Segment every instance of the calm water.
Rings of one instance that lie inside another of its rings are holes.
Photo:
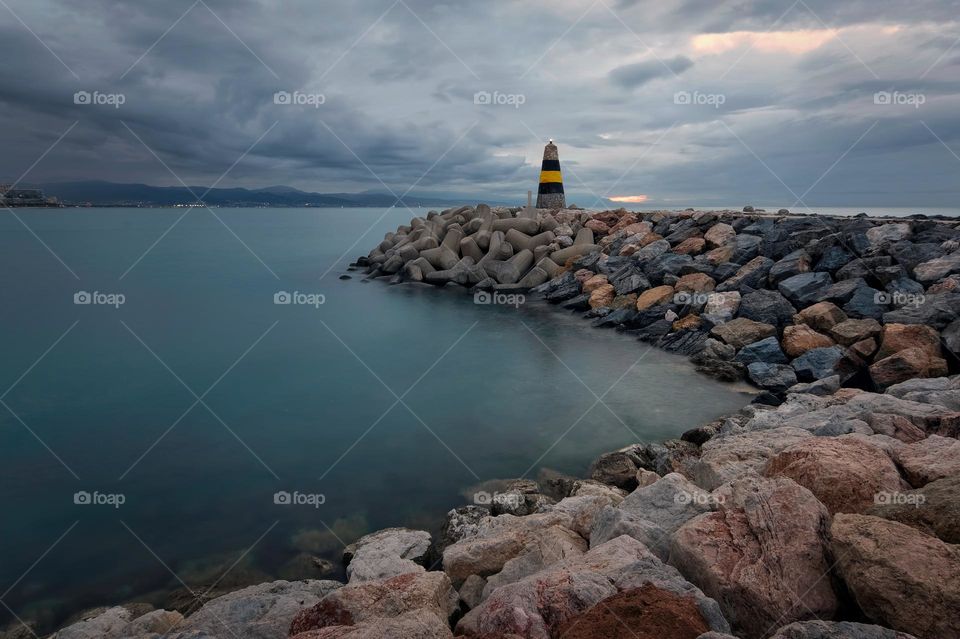
[[[596,454],[637,440],[665,438],[745,404],[748,396],[692,372],[685,361],[534,303],[519,307],[477,306],[465,293],[338,279],[350,261],[411,215],[401,210],[345,209],[327,210],[215,209],[229,229],[208,212],[195,208],[147,252],[185,210],[68,209],[16,211],[66,267],[8,212],[0,217],[1,344],[0,421],[0,498],[5,507],[0,532],[0,597],[21,616],[54,623],[65,613],[89,606],[132,599],[157,601],[180,584],[164,565],[185,581],[211,583],[236,562],[224,583],[271,576],[305,576],[295,560],[301,551],[335,559],[342,545],[370,529],[393,525],[436,526],[445,509],[464,503],[479,479],[533,475],[542,467],[580,474]],[[322,306],[273,304],[277,291],[323,294]],[[323,494],[321,506],[274,504],[275,491]],[[121,306],[74,304],[77,291],[94,292],[126,296]],[[74,504],[78,490],[121,504]],[[321,277],[347,251],[349,256]]]

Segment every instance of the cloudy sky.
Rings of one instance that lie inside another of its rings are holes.
[[[4,125],[0,180],[35,183],[88,179],[150,183],[260,187],[281,184],[324,192],[368,190],[519,197],[535,184],[543,145],[549,136],[557,140],[569,198],[587,207],[604,195],[673,206],[758,204],[788,206],[960,206],[960,0],[796,0],[543,0],[464,2],[425,0],[127,0],[0,0],[0,116]]]

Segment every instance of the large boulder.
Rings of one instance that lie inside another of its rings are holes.
[[[428,532],[403,528],[389,528],[363,536],[344,550],[344,559],[347,564],[346,572],[350,583],[386,578],[410,572],[421,572],[431,543],[431,536]]]
[[[882,331],[883,327],[877,320],[870,318],[864,319],[848,319],[837,324],[830,328],[828,332],[835,341],[844,346],[850,346],[856,343],[864,340],[878,337]]]
[[[741,293],[762,287],[765,283],[770,269],[774,263],[773,260],[764,256],[759,256],[754,258],[739,268],[735,274],[718,285],[717,290],[722,291],[740,291]]]
[[[891,323],[883,326],[882,337],[879,350],[876,355],[876,359],[882,359],[909,348],[919,348],[924,350],[933,358],[941,358],[940,337],[938,331],[932,327],[918,324],[901,324]]]
[[[960,474],[930,482],[918,489],[887,495],[865,513],[900,522],[937,537],[950,544],[960,544]]]
[[[742,317],[738,318],[714,327],[710,334],[738,350],[751,343],[776,334],[776,328],[769,324],[755,321]]]
[[[770,639],[917,639],[911,635],[875,625],[849,622],[838,622],[817,620],[813,621],[797,622],[779,629]]]
[[[675,292],[673,287],[668,285],[663,285],[648,289],[639,294],[636,303],[636,310],[643,311],[659,305],[671,302]]]
[[[776,291],[760,289],[746,294],[742,298],[738,313],[739,317],[781,327],[791,322],[796,310],[785,297]]]
[[[550,511],[542,513],[519,517],[507,514],[485,518],[478,525],[475,533],[447,547],[443,552],[443,568],[457,586],[472,574],[485,577],[501,572],[509,561],[532,552],[537,552],[554,538],[552,527],[556,526],[568,529],[574,524],[571,515],[560,511]]]
[[[748,474],[757,475],[762,472],[770,460],[788,446],[813,435],[806,430],[787,426],[782,427],[731,434],[718,435],[703,444],[701,456],[694,468],[694,481],[700,487],[712,491],[724,483]]]
[[[820,332],[829,332],[834,326],[847,320],[847,316],[841,309],[831,302],[826,301],[817,303],[802,310],[798,315],[801,322]]]
[[[796,307],[803,308],[820,301],[824,293],[833,283],[832,277],[827,272],[806,272],[788,278],[778,283],[778,291]]]
[[[737,353],[735,359],[743,364],[748,365],[757,362],[762,362],[772,364],[787,364],[789,360],[781,348],[775,336],[771,336],[747,345]]]
[[[919,488],[933,481],[955,475],[960,475],[960,439],[931,435],[924,439],[908,445],[897,447],[894,453],[894,458],[903,470],[904,476],[913,487]]]
[[[304,607],[312,606],[340,589],[343,584],[333,581],[311,581],[279,581],[252,586],[212,599],[188,617],[176,629],[176,634],[170,635],[171,639],[186,639],[196,637],[227,638],[235,635],[253,639],[283,639],[287,637],[291,622]]]
[[[791,365],[796,372],[797,377],[800,381],[809,382],[818,380],[833,376],[838,372],[837,366],[844,354],[842,349],[836,346],[812,348],[793,361]]]
[[[422,610],[416,610],[387,618],[372,618],[353,625],[342,625],[328,626],[293,635],[290,639],[452,639],[453,635],[447,622],[431,612]]]
[[[960,636],[960,617],[956,613],[960,608],[960,549],[903,524],[867,515],[840,514],[835,516],[831,528],[832,546],[839,573],[859,607],[872,621],[894,629],[910,633],[921,639],[942,639]]]
[[[931,283],[941,279],[951,274],[960,272],[960,251],[958,251],[946,256],[927,261],[919,264],[914,268],[914,276],[916,280],[922,283]]]
[[[712,226],[703,236],[709,248],[717,248],[726,244],[735,238],[736,232],[731,225],[723,223],[719,223]]]
[[[678,594],[647,583],[642,587],[622,591],[598,602],[584,612],[566,621],[558,630],[557,636],[567,639],[691,639],[709,628],[694,598]]]
[[[815,348],[822,348],[829,347],[834,345],[834,340],[811,327],[806,324],[798,324],[785,327],[783,334],[783,350],[792,358],[798,357]]]
[[[813,618],[831,618],[839,604],[829,580],[823,577],[831,570],[826,547],[829,516],[824,506],[808,490],[785,478],[770,479],[748,477],[736,480],[716,491],[718,510],[691,519],[674,534],[670,562],[707,594],[718,601],[735,630],[746,639],[763,639],[779,624]]]
[[[350,626],[382,619],[391,619],[407,613],[417,612],[422,615],[434,615],[444,623],[457,608],[458,596],[446,574],[442,572],[430,571],[421,573],[408,573],[388,579],[349,584],[333,592],[309,608],[302,608],[289,624],[289,632],[291,636],[331,626]]]
[[[677,473],[671,473],[647,486],[638,488],[629,495],[616,507],[606,507],[598,516],[590,533],[590,546],[595,546],[625,534],[641,542],[662,560],[666,561],[669,554],[670,536],[684,523],[695,516],[713,509],[713,499],[709,493],[701,489]]]
[[[692,622],[705,625],[708,630],[727,632],[729,628],[716,603],[687,581],[673,568],[662,563],[641,543],[625,535],[593,548],[582,556],[557,563],[548,569],[497,589],[484,601],[465,615],[456,625],[456,635],[475,639],[498,639],[515,636],[527,639],[553,639],[573,630],[574,621],[583,615],[605,624],[605,620],[594,607],[616,595],[641,590],[642,596],[633,593],[611,601],[619,611],[629,601],[638,607],[633,613],[647,619],[654,615],[663,615],[658,623],[680,627]],[[671,598],[668,593],[685,599],[683,607],[658,603]]]
[[[929,349],[917,347],[898,351],[889,356],[874,362],[869,368],[871,378],[876,385],[882,389],[901,382],[916,378],[940,377],[946,375],[948,371],[946,360],[935,356],[931,356]]]
[[[782,393],[797,383],[797,376],[792,366],[757,361],[748,365],[747,370],[750,380],[758,386],[773,393]]]
[[[880,449],[858,439],[843,437],[818,437],[808,438],[789,446],[772,459],[764,471],[767,476],[787,477],[810,490],[832,513],[846,512],[863,513],[887,496],[908,488],[901,478],[895,465],[887,454]]]

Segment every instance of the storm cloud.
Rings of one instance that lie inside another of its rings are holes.
[[[260,187],[279,184],[330,192],[370,190],[522,198],[535,183],[543,144],[552,136],[559,145],[569,198],[587,207],[603,197],[645,194],[652,205],[905,205],[956,206],[960,188],[960,82],[959,2],[852,1],[744,2],[551,1],[467,3],[397,0],[320,3],[303,0],[173,0],[161,2],[102,0],[6,0],[0,11],[0,114],[5,124],[0,181],[33,183],[90,179],[149,183]]]

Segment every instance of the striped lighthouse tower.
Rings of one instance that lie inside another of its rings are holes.
[[[565,208],[565,199],[560,166],[557,147],[552,140],[545,146],[540,176],[537,203],[537,208],[550,209],[556,209]]]

